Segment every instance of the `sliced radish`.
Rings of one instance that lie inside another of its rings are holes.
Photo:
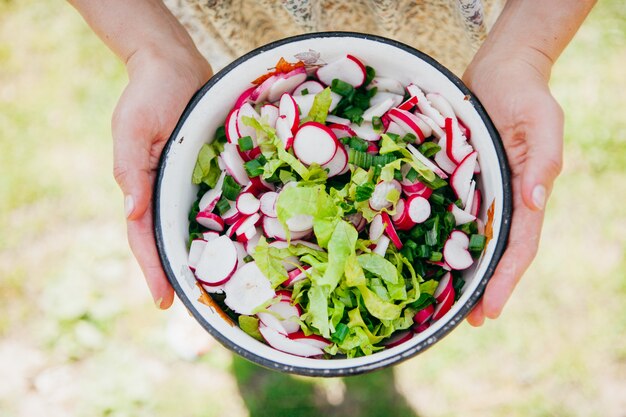
[[[405,200],[401,198],[396,204],[396,214],[394,214],[391,218],[394,223],[399,220],[404,215],[405,209]]]
[[[475,220],[476,218],[475,216],[459,208],[453,202],[448,206],[448,210],[452,213],[455,219],[455,225],[457,226],[465,224]]]
[[[413,114],[408,111],[397,108],[393,108],[387,113],[391,121],[396,123],[404,130],[414,134],[417,138],[420,145],[427,136],[423,130],[423,128],[430,129],[423,121]]]
[[[455,295],[455,291],[452,289],[445,298],[445,299],[437,304],[433,313],[432,320],[434,321],[438,320],[444,316],[451,308],[454,303]]]
[[[377,254],[383,257],[385,256],[386,252],[391,241],[388,237],[383,235],[384,236],[381,236],[377,242],[375,247],[372,251]]]
[[[275,296],[275,292],[272,288],[271,283],[267,277],[261,272],[255,261],[245,264],[237,270],[226,284],[224,288],[226,295],[224,302],[230,308],[237,313],[242,314],[249,315],[253,314],[254,310],[266,304]]]
[[[240,267],[244,265],[245,263],[244,258],[249,255],[248,254],[243,243],[239,242],[233,242],[234,245],[236,249],[237,255],[238,265],[236,266]]]
[[[221,197],[222,193],[222,186],[217,184],[216,183],[216,187],[207,191],[202,197],[199,202],[199,211],[203,211],[212,212],[217,204],[217,203]]]
[[[430,323],[424,323],[420,325],[415,325],[413,328],[415,332],[419,334],[420,333],[424,331],[430,327]]]
[[[441,169],[429,159],[424,156],[420,151],[411,144],[407,144],[407,148],[415,158],[441,178],[446,180],[449,176]]]
[[[437,110],[433,108],[423,92],[418,86],[414,84],[407,85],[407,91],[413,96],[417,97],[418,101],[417,105],[420,112],[424,114],[429,117],[437,123],[440,127],[444,127],[444,118]]]
[[[404,95],[404,87],[401,82],[395,79],[386,77],[374,77],[371,82],[366,88],[369,89],[376,87],[378,92],[387,92],[402,96]]]
[[[259,230],[255,227],[242,227],[241,229],[236,232],[236,236],[237,242],[244,244],[253,239],[259,234]]]
[[[468,248],[469,240],[463,232],[454,231],[445,243],[443,251],[443,256],[446,263],[454,270],[463,270],[468,268],[474,263]],[[462,239],[454,235],[458,232],[465,236],[466,239]]]
[[[203,239],[194,239],[190,246],[188,257],[188,265],[192,270],[196,269],[198,261],[199,261],[205,246],[206,246],[207,241]]]
[[[468,155],[473,152],[473,147],[467,143],[466,139],[462,134],[455,119],[447,118],[445,120],[446,144],[446,154],[450,160],[458,164]]]
[[[287,272],[297,269],[301,264],[297,256],[290,256],[283,259],[282,263]],[[290,245],[285,241],[277,240],[269,244],[269,246],[279,249],[287,249]]]
[[[303,266],[302,268],[298,268],[294,269],[288,273],[288,279],[281,284],[288,287],[293,286],[293,284],[304,279],[308,278],[307,271],[312,267],[308,266]]]
[[[407,100],[398,105],[397,108],[401,110],[410,111],[417,105],[418,99],[418,98],[414,96],[410,96]]]
[[[250,179],[250,183],[247,186],[243,188],[242,192],[247,192],[252,193],[255,197],[260,198],[264,193],[275,190],[275,186],[272,184],[267,182],[260,177],[254,177]]]
[[[404,137],[408,132],[395,122],[391,121],[388,126],[385,133],[397,134],[401,137]]]
[[[225,133],[227,137],[227,141],[230,143],[236,143],[240,136],[239,135],[237,128],[238,109],[233,109],[226,118],[225,123]]]
[[[337,175],[343,173],[348,163],[348,154],[345,148],[342,144],[339,144],[336,152],[333,158],[327,163],[321,167],[328,170],[328,177],[332,177]]]
[[[276,210],[276,202],[278,197],[278,193],[274,192],[266,192],[261,196],[260,201],[260,210],[262,214],[269,217],[276,218],[277,217]]]
[[[243,186],[247,185],[250,181],[245,169],[243,160],[239,154],[237,145],[230,143],[224,144],[224,149],[221,154],[222,159],[226,169],[236,182]]]
[[[474,194],[473,203],[470,210],[470,214],[476,217],[478,217],[479,212],[481,207],[482,197],[480,190],[475,190]]]
[[[361,86],[365,80],[366,76],[365,66],[356,58],[349,54],[331,62],[317,70],[316,75],[319,80],[326,85],[330,85],[334,79],[339,79],[355,87]]]
[[[378,155],[379,151],[379,147],[375,144],[377,143],[369,142],[367,147],[366,152],[373,155]]]
[[[260,325],[274,330],[280,334],[286,336],[288,335],[287,329],[285,329],[280,320],[271,313],[263,312],[259,312],[257,315],[260,321]]]
[[[275,128],[277,137],[281,140],[286,150],[290,148],[293,144],[294,137],[291,129],[293,124],[284,116],[279,116],[276,122]]]
[[[372,123],[364,121],[359,125],[353,123],[349,126],[355,133],[358,137],[367,141],[374,142],[379,140],[381,135],[373,127]]]
[[[362,116],[365,121],[371,122],[374,117],[380,117],[393,107],[394,103],[392,97],[374,105],[365,110]]]
[[[444,130],[439,126],[429,117],[421,113],[416,112],[415,115],[416,116],[423,121],[431,128],[432,132],[433,135],[438,139],[442,138],[445,134]]]
[[[291,304],[290,299],[288,300],[283,300],[268,307],[269,311],[276,314],[282,326],[284,327],[288,334],[296,332],[300,330],[300,326],[296,319],[300,318],[301,312],[299,306]],[[269,313],[263,313],[266,314],[271,314]]]
[[[426,307],[418,311],[414,317],[414,322],[419,325],[423,324],[430,320],[434,312],[434,306],[431,304]]]
[[[457,119],[459,126],[460,129],[465,137],[469,140],[471,139],[471,131],[469,127],[459,118],[457,118]]]
[[[403,95],[384,91],[379,90],[370,100],[370,106],[374,106],[388,99],[392,99],[392,107],[397,107],[402,103],[403,99]]]
[[[398,250],[402,249],[403,245],[397,233],[389,216],[387,212],[382,212],[381,214],[385,228],[385,232],[390,239],[393,244],[395,245]]]
[[[277,239],[284,242],[287,238],[287,233],[278,219],[265,216],[263,219],[262,224],[263,230],[266,237]],[[310,230],[306,230],[301,232],[290,232],[290,239],[302,239],[310,233]]]
[[[459,230],[453,230],[450,235],[450,239],[454,240],[460,243],[462,246],[467,247],[469,244],[469,237],[463,232]]]
[[[286,222],[288,229],[292,232],[300,232],[310,230],[313,226],[313,216],[305,214],[300,214],[289,218]]]
[[[310,345],[318,348],[323,349],[331,345],[332,343],[326,339],[321,336],[314,334],[309,335],[305,335],[303,331],[298,331],[288,335],[289,339]]]
[[[434,160],[440,168],[448,174],[452,174],[456,168],[457,164],[449,159],[446,152],[447,146],[447,139],[445,135],[439,140],[438,145],[440,146],[441,150],[435,154]]]
[[[448,296],[450,292],[454,291],[453,286],[452,274],[448,271],[440,280],[438,285],[433,295],[437,302],[439,303],[445,300],[446,297]]]
[[[441,94],[437,93],[430,93],[425,95],[431,106],[440,114],[445,118],[450,118],[457,119],[456,115],[451,105]]]
[[[273,102],[277,100],[285,93],[292,93],[294,89],[305,81],[307,77],[306,70],[304,67],[299,67],[285,74],[279,75],[275,82],[269,87],[268,101]]]
[[[470,213],[472,207],[475,194],[476,183],[473,179],[470,184],[470,189],[469,189],[465,207],[464,206],[464,211],[468,213]]]
[[[238,109],[239,108],[249,100],[253,92],[256,88],[256,86],[253,86],[244,91],[238,98],[235,103],[234,108],[234,109]]]
[[[441,261],[435,262],[431,261],[427,261],[427,263],[438,266],[447,271],[451,271],[452,269],[445,261]]]
[[[256,247],[257,246],[260,239],[263,235],[262,231],[259,227],[255,227],[255,232],[253,237],[244,242],[244,246],[246,251],[249,255],[254,255]]]
[[[291,95],[285,92],[280,98],[279,109],[279,114],[282,118],[283,115],[287,124],[292,132],[295,132],[299,125],[300,117],[298,107],[295,101]]]
[[[236,207],[236,203],[234,202],[229,201],[230,207],[230,209],[225,212],[222,216],[223,220],[226,225],[231,225],[238,221],[243,215],[238,211]]]
[[[408,341],[414,337],[414,333],[409,330],[404,330],[406,331],[401,331],[397,332],[390,337],[381,343],[388,348],[392,348]]]
[[[195,274],[198,280],[207,285],[214,286],[224,284],[231,276],[236,269],[238,261],[236,248],[233,242],[227,236],[222,236],[209,242],[207,242],[200,258],[197,263]]]
[[[196,222],[210,230],[214,230],[215,231],[220,232],[224,230],[224,221],[216,214],[204,211],[205,212],[199,212],[196,217]]]
[[[370,225],[369,234],[369,238],[372,242],[376,242],[383,235],[385,227],[381,214],[377,214],[373,219]]]
[[[220,235],[218,232],[214,231],[208,231],[203,233],[203,239],[207,241],[213,240],[219,237]]]
[[[260,202],[252,193],[248,192],[242,192],[238,197],[236,201],[236,206],[238,211],[245,215],[250,215],[254,214],[258,212],[260,208]]]
[[[326,123],[328,123],[330,128],[330,124],[335,124],[347,126],[351,124],[351,120],[343,118],[330,114],[329,114],[326,119]]]
[[[261,107],[260,113],[261,119],[268,123],[270,127],[275,128],[277,119],[279,114],[278,107],[274,105],[270,104],[266,104]]]
[[[244,117],[250,117],[260,121],[261,116],[259,115],[251,104],[246,102],[241,107],[238,112],[237,119],[237,130],[240,137],[250,136],[256,147],[256,129],[252,127],[247,125],[243,120]]]
[[[299,109],[300,116],[304,118],[308,116],[314,101],[315,95],[311,94],[311,95],[300,96],[296,95],[292,96],[297,105]]]
[[[273,329],[264,325],[260,325],[259,330],[269,345],[278,350],[290,354],[303,357],[310,357],[323,355],[324,351],[317,347],[294,340],[292,340]]]
[[[232,226],[229,230],[228,235],[231,236],[230,229],[234,229],[234,233],[238,236],[243,236],[242,240],[247,241],[248,239],[253,237],[256,232],[255,226],[260,220],[260,216],[257,212],[245,218],[243,218]]]
[[[381,181],[376,185],[373,193],[369,200],[369,205],[372,210],[379,211],[383,209],[391,206],[393,204],[386,198],[392,190],[397,190],[395,191],[401,192],[402,188],[399,182],[395,180],[390,181]]]
[[[413,222],[417,224],[425,222],[429,218],[431,213],[431,209],[430,204],[426,198],[419,196],[411,196],[407,201],[407,212],[409,217]]]
[[[278,80],[278,76],[274,75],[265,80],[258,86],[255,89],[250,96],[250,100],[254,102],[254,103],[258,103],[267,101],[270,91],[271,86]]]
[[[309,80],[302,83],[294,89],[293,94],[294,96],[299,95],[307,95],[309,94],[314,95],[324,90],[324,86],[318,82],[313,80]],[[306,90],[307,94],[303,94],[304,90]]]
[[[462,202],[463,206],[465,206],[467,201],[473,175],[475,165],[477,161],[477,153],[474,151],[467,156],[457,167],[451,176],[450,184],[456,195]]]
[[[334,133],[337,138],[350,137],[357,136],[357,134],[347,125],[333,123],[328,125],[328,128]]]
[[[323,165],[329,162],[334,156],[338,147],[338,142],[334,133],[324,125],[316,122],[308,122],[299,127],[294,138],[293,149],[295,154],[304,164],[309,165],[315,163],[319,165]]]

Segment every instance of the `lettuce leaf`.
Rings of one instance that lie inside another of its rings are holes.
[[[270,281],[273,287],[275,288],[287,279],[288,275],[282,261],[286,256],[280,254],[283,250],[269,246],[269,245],[264,237],[262,237],[256,247],[253,256],[260,270]]]
[[[388,283],[393,284],[397,284],[399,280],[398,271],[394,265],[383,257],[374,253],[360,254],[357,258],[359,265],[364,269],[381,278]]]
[[[205,144],[201,147],[192,175],[192,183],[197,184],[204,183],[210,187],[214,188],[222,172],[217,163],[217,157],[220,150],[221,144],[217,143],[213,144]]]
[[[308,115],[308,119],[312,121],[324,124],[328,115],[332,100],[331,95],[331,90],[328,86],[327,88],[320,92],[316,94],[311,108]]]

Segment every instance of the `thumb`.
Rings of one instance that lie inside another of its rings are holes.
[[[535,114],[527,121],[524,133],[527,146],[527,157],[522,175],[522,196],[525,205],[532,210],[538,211],[544,209],[553,184],[562,169],[563,137],[563,113],[559,105],[552,97],[548,95],[548,100],[545,100],[544,105],[535,107]]]

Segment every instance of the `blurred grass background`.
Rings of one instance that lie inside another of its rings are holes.
[[[170,324],[174,316],[187,314],[179,308],[164,314],[155,310],[126,244],[121,195],[111,176],[110,114],[126,80],[124,69],[66,3],[28,0],[0,0],[0,416],[268,416],[360,415],[365,416],[575,416],[626,417],[626,101],[626,10],[623,0],[602,0],[554,68],[552,87],[566,114],[565,168],[550,202],[539,256],[500,318],[476,330],[464,324],[431,350],[395,368],[357,378],[321,380],[286,376],[267,371],[236,358],[215,342],[199,361],[182,360],[166,339],[178,330]],[[190,328],[185,340],[196,341],[195,326],[189,317]]]

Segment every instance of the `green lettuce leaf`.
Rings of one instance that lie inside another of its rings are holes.
[[[315,95],[314,101],[308,115],[308,119],[312,121],[324,124],[328,115],[332,100],[331,95],[331,89],[328,87],[321,92]]]
[[[238,318],[238,323],[240,328],[246,333],[257,340],[264,341],[264,339],[258,328],[259,326],[259,321],[256,317],[244,315],[240,315]]]
[[[287,256],[281,255],[281,249],[270,247],[265,238],[262,237],[257,244],[253,257],[260,270],[270,281],[274,289],[288,278],[288,274],[281,260]]]
[[[197,184],[204,183],[210,187],[214,188],[222,172],[217,163],[217,158],[221,145],[216,143],[217,144],[205,144],[201,147],[192,175],[192,183]]]
[[[398,271],[394,265],[383,257],[374,253],[360,254],[357,258],[359,265],[364,269],[382,278],[387,283],[395,284],[399,282]]]

